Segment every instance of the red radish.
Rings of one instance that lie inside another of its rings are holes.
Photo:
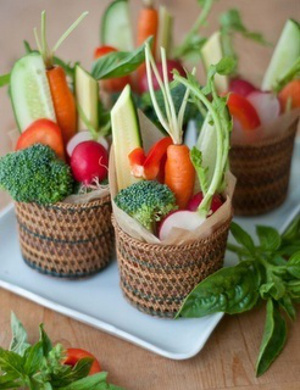
[[[179,61],[175,60],[167,60],[168,76],[170,83],[173,79],[173,75],[172,70],[177,70],[181,76],[185,77],[187,75],[186,74],[182,65]],[[140,92],[140,93],[144,93],[149,91],[148,81],[146,72],[140,80],[140,86],[139,84]],[[156,64],[159,74],[163,80],[163,78],[162,63],[160,62]],[[155,76],[153,74],[153,84],[154,90],[158,90],[160,88],[157,80]]]
[[[266,125],[270,123],[276,119],[280,114],[280,103],[277,97],[273,93],[256,91],[248,95],[247,99],[252,105],[255,109],[260,119],[262,125]]]
[[[68,156],[71,157],[74,149],[75,149],[77,145],[85,141],[88,141],[93,140],[92,136],[90,132],[91,131],[80,131],[74,135],[68,143],[66,148]],[[97,142],[101,144],[107,151],[109,146],[105,138],[101,136],[100,135],[97,141]]]
[[[102,145],[95,141],[86,141],[77,145],[72,154],[70,163],[73,175],[76,180],[86,185],[88,185],[92,183],[94,179],[98,179],[100,181],[104,180],[107,176],[108,170],[108,154],[106,149]]]
[[[203,195],[202,192],[199,192],[193,196],[189,202],[187,207],[189,211],[196,211],[198,207],[203,199]],[[220,196],[218,195],[214,195],[212,200],[211,207],[210,209],[212,213],[216,212],[223,204],[223,202]]]
[[[258,90],[256,87],[249,82],[245,80],[239,78],[235,78],[230,81],[229,90],[231,92],[233,92],[245,97],[246,97],[251,93]]]
[[[206,219],[205,217],[201,216],[198,212],[194,212],[185,210],[181,210],[172,212],[163,220],[159,226],[158,231],[159,240],[163,240],[167,238],[173,228],[178,228],[192,231],[197,229]]]

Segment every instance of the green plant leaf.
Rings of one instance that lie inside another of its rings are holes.
[[[291,298],[287,295],[286,295],[281,299],[279,301],[280,307],[284,310],[290,319],[290,320],[295,321],[296,317],[296,310],[294,306]]]
[[[107,377],[107,373],[105,372],[101,372],[101,373],[81,379],[75,382],[74,382],[67,386],[62,387],[58,387],[57,390],[100,390],[109,389],[106,379]]]
[[[280,235],[277,230],[271,227],[265,226],[257,226],[256,228],[256,232],[259,238],[260,244],[263,250],[274,252],[280,247],[281,243],[281,239]]]
[[[0,371],[4,372],[8,375],[17,379],[21,378],[24,374],[24,360],[22,356],[21,356],[15,352],[11,351],[6,351],[1,348],[0,349]]]
[[[205,195],[208,189],[208,180],[207,175],[208,167],[203,167],[202,155],[201,151],[195,147],[193,147],[193,148],[190,152],[190,157],[196,171],[199,181],[201,190],[204,195]]]
[[[300,298],[300,281],[298,280],[294,280],[286,282],[286,287],[289,294],[293,300],[297,300],[297,302]]]
[[[248,250],[249,253],[251,254],[255,253],[255,246],[253,241],[250,235],[237,224],[233,221],[231,224],[230,230],[233,236],[238,243]]]
[[[290,258],[287,263],[287,270],[291,275],[297,279],[300,279],[300,251],[295,253],[290,257]]]
[[[268,283],[262,284],[260,288],[260,294],[263,299],[268,299],[272,298],[278,301],[279,300],[284,297],[286,290],[285,285],[281,278],[273,274],[269,278],[269,279]]]
[[[46,358],[48,356],[53,347],[50,339],[46,333],[44,329],[44,327],[42,323],[39,327],[40,337],[40,339],[39,339],[42,344],[43,350],[43,354]]]
[[[224,312],[230,314],[234,314],[247,311],[254,307],[257,302],[259,297],[258,288],[258,278],[256,270],[253,266],[253,262],[248,262],[244,261],[233,267],[229,267],[221,269],[204,280],[192,291],[184,301],[182,306],[176,316],[192,318],[197,317],[201,317],[218,312]]]
[[[98,59],[93,63],[91,75],[98,80],[119,77],[123,76],[128,75],[138,68],[145,60],[145,52],[144,48],[146,43],[152,44],[153,39],[154,38],[150,37],[139,48],[132,52],[113,52],[106,55]]]
[[[24,327],[13,312],[11,314],[11,320],[12,338],[9,350],[14,352],[22,356],[27,348],[31,346],[28,342],[28,336],[26,331]]]
[[[25,351],[24,356],[25,363],[24,364],[24,370],[25,372],[29,377],[36,373],[40,368],[43,360],[44,355],[43,350],[43,344],[40,340],[39,342],[32,346],[31,346]]]
[[[286,323],[284,319],[279,312],[278,305],[270,299],[267,303],[266,315],[266,319],[263,337],[256,365],[256,375],[261,376],[270,366],[281,352],[284,346],[286,341],[287,333]]]
[[[300,241],[300,214],[298,214],[293,220],[291,223],[282,235],[282,239],[283,243],[293,243],[296,241]]]

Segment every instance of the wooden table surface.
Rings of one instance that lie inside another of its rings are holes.
[[[63,343],[66,347],[77,346],[89,350],[99,358],[111,381],[129,390],[175,390],[222,389],[251,390],[300,390],[300,320],[291,326],[287,345],[280,357],[263,377],[255,379],[254,368],[264,324],[264,310],[259,308],[240,316],[225,316],[199,355],[187,361],[172,361],[155,355],[142,349],[39,306],[6,291],[0,289],[0,345],[7,348],[10,337],[10,311],[13,310],[24,323],[29,332],[31,342],[38,338],[38,324],[43,321],[48,332],[54,341]],[[0,73],[8,72],[15,59],[22,55],[22,39],[28,39],[33,42],[32,28],[39,24],[39,14],[42,9],[47,9],[49,20],[49,38],[51,42],[84,10],[90,10],[89,19],[73,35],[57,53],[72,60],[80,59],[86,67],[90,63],[93,49],[98,43],[98,30],[100,16],[108,1],[100,0],[55,0],[0,0],[0,44],[1,50]],[[242,11],[245,23],[254,30],[262,31],[269,41],[275,42],[287,17],[300,18],[300,0],[220,0],[215,7],[210,24],[207,28],[207,35],[216,29],[218,13],[230,7],[239,7]],[[239,39],[236,44],[241,53],[241,71],[251,80],[259,83],[269,60],[272,50]],[[198,11],[196,0],[166,0],[164,1],[178,17],[176,21],[176,39],[180,38],[193,21]],[[14,126],[10,105],[5,91],[1,89],[0,120],[0,155],[9,150],[9,142],[6,130]],[[10,198],[0,192],[0,209],[8,202]],[[141,1],[131,1],[134,14]]]

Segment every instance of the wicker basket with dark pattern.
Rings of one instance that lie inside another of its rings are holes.
[[[132,238],[121,229],[113,216],[113,225],[115,229],[118,265],[120,274],[120,283],[124,296],[134,307],[145,313],[159,317],[173,318],[187,295],[198,283],[215,271],[222,267],[231,219],[227,220],[210,236],[187,245],[163,245],[149,244]]]
[[[15,207],[22,255],[25,262],[31,267],[42,273],[54,276],[68,278],[81,278],[99,272],[110,262],[114,244],[114,234],[111,222],[111,209],[110,196],[82,204],[57,203],[49,206],[41,206],[31,203],[16,203]]]
[[[253,216],[265,213],[274,209],[281,205],[286,198],[288,190],[294,141],[297,128],[297,121],[283,135],[252,145],[233,145],[230,151],[230,165],[231,171],[237,179],[233,200],[233,207],[236,215]]]

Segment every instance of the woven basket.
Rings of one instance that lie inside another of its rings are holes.
[[[208,238],[199,240],[187,245],[172,245],[166,246],[154,244],[148,244],[132,238],[120,229],[113,216],[113,225],[115,229],[118,265],[120,274],[120,285],[126,299],[140,311],[158,317],[173,318],[187,295],[197,284],[209,275],[222,267],[231,219],[225,222]]]
[[[99,272],[109,263],[113,249],[114,241],[114,235],[111,220],[111,209],[110,196],[101,199],[83,204],[56,203],[50,206],[41,206],[31,203],[16,203],[15,207],[18,224],[19,236],[23,260],[31,267],[42,273],[54,276],[68,278],[75,278],[84,277]]]
[[[295,122],[282,136],[251,145],[233,145],[230,151],[230,165],[231,171],[237,179],[233,200],[233,207],[236,215],[252,216],[265,213],[280,206],[284,201],[287,195],[289,183],[291,164],[295,134],[297,129],[297,122]]]

